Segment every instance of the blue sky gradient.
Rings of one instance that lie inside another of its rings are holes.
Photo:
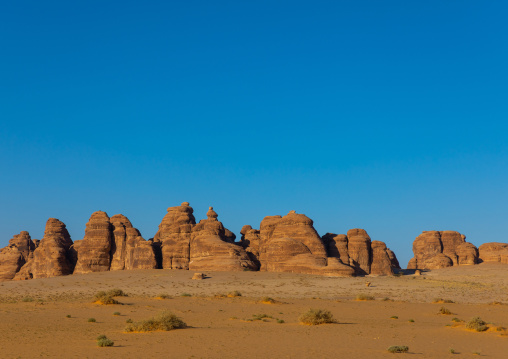
[[[81,239],[90,214],[97,210],[125,214],[147,239],[153,236],[167,208],[189,200],[197,219],[204,218],[209,205],[214,206],[223,224],[238,235],[244,223],[257,228],[264,215],[286,214],[293,209],[312,218],[321,236],[327,232],[344,233],[351,228],[366,228],[372,239],[385,241],[405,266],[412,255],[412,240],[424,230],[458,230],[476,245],[491,241],[507,242],[508,164],[508,3],[501,1],[276,1],[188,1],[91,1],[16,1],[0,5],[0,247],[21,230],[28,230],[33,238],[42,238],[46,220],[53,216],[66,223],[73,240]]]

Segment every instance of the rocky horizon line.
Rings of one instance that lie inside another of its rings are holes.
[[[27,231],[22,231],[11,239],[6,247],[0,250],[0,281],[29,279],[114,270],[145,269],[178,269],[200,271],[262,271],[303,273],[329,276],[392,275],[401,269],[395,253],[381,241],[372,240],[364,229],[354,228],[343,234],[327,233],[320,237],[313,225],[313,221],[305,215],[291,211],[285,216],[267,216],[261,221],[259,229],[253,229],[249,224],[242,227],[240,241],[236,242],[236,235],[223,226],[212,206],[208,208],[207,218],[196,223],[192,208],[187,201],[178,206],[169,207],[154,237],[146,241],[125,215],[119,214],[110,217],[103,211],[93,212],[86,226],[84,239],[72,241],[64,223],[55,218],[48,218],[43,238],[33,241]],[[414,257],[408,262],[407,269],[428,270],[460,265],[473,265],[484,261],[508,263],[508,244],[495,242],[485,243],[478,248],[465,240],[466,236],[455,231],[424,231],[413,242]]]

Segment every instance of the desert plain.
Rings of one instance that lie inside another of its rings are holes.
[[[206,279],[192,280],[193,271],[179,270],[142,270],[112,271],[0,283],[0,358],[298,358],[389,358],[400,355],[419,358],[508,358],[508,273],[508,265],[498,263],[483,263],[475,266],[459,266],[422,272],[419,276],[408,270],[393,276],[328,277],[305,274],[267,272],[205,272]],[[186,329],[140,333],[125,332],[127,321],[137,321],[151,318],[167,309],[187,323]],[[316,325],[299,324],[299,316],[311,308],[327,310],[332,313],[335,323]],[[93,303],[94,293],[121,288],[128,296],[115,297],[121,304],[104,305]],[[474,317],[480,317],[488,323],[489,330],[481,332],[467,330],[464,323]],[[115,343],[110,347],[97,347],[96,338],[103,333]],[[391,353],[386,350],[393,345],[408,346],[408,353]],[[442,307],[452,314],[438,314]],[[274,299],[275,303],[262,302],[267,297]],[[228,297],[234,291],[236,296]]]

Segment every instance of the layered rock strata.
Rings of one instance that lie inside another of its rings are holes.
[[[16,274],[27,261],[29,261],[31,255],[35,249],[35,245],[27,231],[21,231],[20,234],[16,235],[10,240],[8,246],[0,250],[0,281],[11,280],[15,277]]]
[[[479,250],[479,255],[480,261],[485,262],[494,262],[508,264],[508,243],[491,242],[480,245]]]
[[[49,218],[46,224],[44,236],[26,264],[20,270],[16,275],[14,279],[19,280],[23,280],[35,278],[42,278],[59,276],[72,274],[74,268],[74,264],[69,254],[69,250],[73,243],[64,223],[57,219],[53,218]]]
[[[408,263],[408,269],[437,269],[444,268],[456,265],[472,265],[478,263],[478,249],[472,244],[465,241],[466,236],[454,231],[425,231],[417,237],[413,243],[413,250],[414,256]]]

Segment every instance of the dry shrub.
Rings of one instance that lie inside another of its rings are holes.
[[[233,298],[234,297],[238,297],[242,296],[241,292],[240,292],[236,290],[235,291],[229,292],[227,295],[227,297]]]
[[[260,302],[264,304],[274,304],[278,303],[278,301],[270,297],[265,297],[261,298]]]
[[[372,296],[364,294],[358,294],[355,300],[360,301],[369,301],[374,300],[376,299]]]
[[[471,319],[466,323],[466,329],[473,330],[478,332],[482,332],[487,330],[488,328],[487,323],[484,321],[479,317],[475,317]]]
[[[136,322],[129,325],[125,328],[125,332],[139,332],[162,331],[170,331],[170,330],[186,328],[187,326],[185,322],[184,322],[174,314],[168,311],[164,311],[157,316],[153,318],[146,320]]]
[[[387,349],[389,353],[404,353],[408,352],[409,348],[408,346],[392,346]]]
[[[445,315],[451,315],[452,313],[451,311],[443,306],[439,309],[438,314]]]
[[[456,303],[452,300],[440,298],[435,298],[433,301],[433,303],[446,304]]]
[[[103,291],[100,291],[95,294],[93,302],[97,304],[105,305],[114,304],[120,304],[117,300],[113,298],[113,296]]]
[[[311,309],[299,316],[300,323],[310,325],[316,325],[328,323],[336,323],[331,312],[326,310],[316,309]]]

